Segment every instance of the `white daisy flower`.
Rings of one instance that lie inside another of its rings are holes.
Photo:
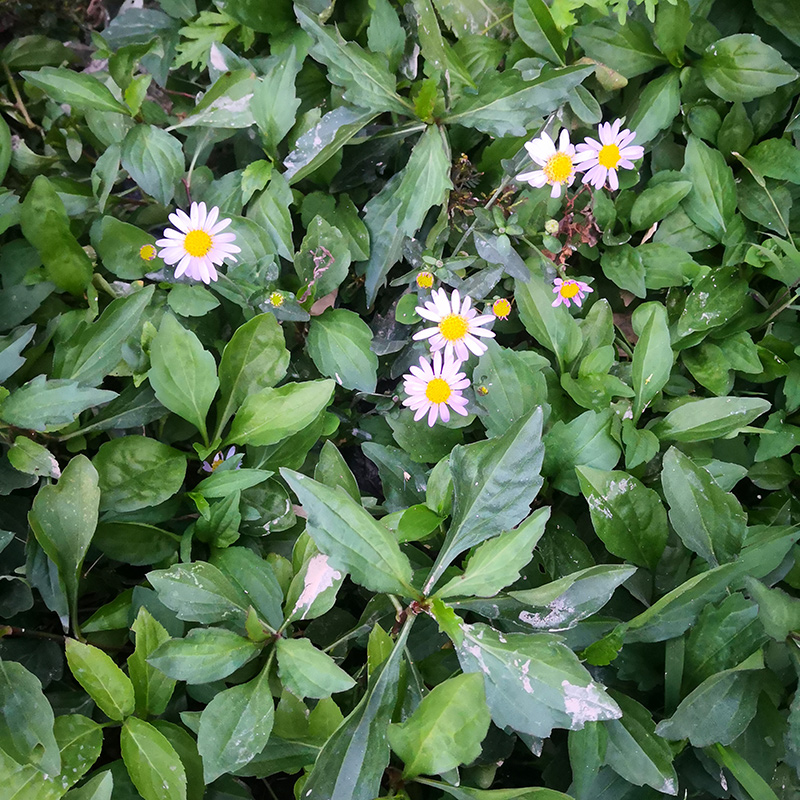
[[[490,314],[478,316],[476,310],[471,307],[472,299],[467,295],[461,303],[459,292],[455,289],[448,300],[446,289],[442,288],[432,292],[431,299],[422,306],[417,306],[415,310],[420,316],[438,324],[434,327],[427,328],[413,335],[414,340],[430,339],[431,351],[437,351],[445,347],[445,354],[455,355],[461,362],[467,360],[470,351],[479,356],[483,354],[488,347],[475,336],[495,338],[495,332],[488,330],[484,330],[481,326],[495,318]]]
[[[433,364],[422,356],[419,361],[420,366],[410,366],[410,374],[404,375],[404,391],[409,395],[402,404],[415,411],[414,420],[418,421],[427,413],[429,426],[433,426],[439,417],[446,423],[450,418],[450,409],[463,416],[467,416],[466,406],[468,402],[460,392],[469,386],[470,382],[463,372],[459,372],[461,361],[454,359],[451,353],[445,352],[444,359],[441,351],[433,352]]]
[[[240,252],[240,248],[233,244],[236,238],[235,233],[221,233],[231,222],[229,218],[218,219],[219,208],[214,206],[207,212],[205,203],[192,202],[189,214],[179,209],[168,217],[177,230],[169,228],[165,229],[163,238],[156,242],[157,246],[163,248],[158,255],[167,265],[178,264],[175,270],[175,277],[179,279],[184,273],[195,280],[200,280],[206,284],[219,279],[214,265],[220,265],[227,259],[236,262],[234,254]]]
[[[581,179],[584,184],[590,183],[595,189],[602,189],[608,180],[609,189],[616,190],[619,186],[617,169],[634,169],[633,161],[642,158],[644,154],[644,147],[631,144],[637,134],[627,129],[620,130],[623,120],[618,119],[611,123],[601,123],[598,128],[600,142],[588,136],[583,143],[577,145],[577,154],[575,160],[578,165],[577,170],[586,172]]]
[[[553,292],[558,295],[552,306],[556,307],[563,303],[569,309],[571,300],[580,308],[585,295],[594,291],[587,283],[580,281],[569,279],[564,281],[560,278],[555,278]]]
[[[522,173],[516,176],[516,180],[526,182],[535,187],[540,188],[547,184],[552,186],[551,197],[560,197],[562,186],[571,186],[575,176],[575,147],[570,143],[568,130],[563,129],[558,137],[558,147],[548,134],[543,132],[540,137],[525,143],[525,147],[532,161],[542,168]]]

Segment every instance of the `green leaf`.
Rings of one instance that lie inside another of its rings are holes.
[[[121,159],[122,166],[141,189],[163,205],[168,205],[174,197],[176,184],[184,173],[184,156],[182,146],[178,140],[162,129],[151,125],[139,124],[130,129],[122,142]]]
[[[457,124],[499,137],[512,136],[526,136],[528,128],[540,124],[541,117],[551,112],[567,99],[570,92],[592,72],[592,67],[576,65],[549,70],[532,81],[526,81],[513,70],[491,74],[482,81],[478,95],[464,94],[442,121],[449,124]]]
[[[647,303],[637,309],[635,321],[646,320],[638,329],[639,338],[634,349],[631,374],[633,387],[636,393],[633,408],[633,422],[637,422],[644,411],[667,383],[672,369],[673,355],[671,348],[666,309],[660,303]]]
[[[93,464],[98,473],[101,492],[101,508],[119,513],[155,506],[166,500],[180,490],[186,473],[186,458],[184,454],[156,440],[142,436],[133,435],[110,440],[101,445],[93,460]]]
[[[619,287],[630,292],[640,298],[646,297],[645,278],[645,272],[640,253],[628,244],[624,244],[620,246],[607,248],[601,257],[601,265],[604,275]]]
[[[742,33],[720,39],[707,47],[700,63],[700,70],[704,80],[713,93],[729,102],[741,101],[746,102],[773,92],[779,87],[796,79],[798,73],[783,60],[779,51],[764,43],[758,35]]]
[[[454,504],[451,525],[433,568],[426,581],[425,592],[433,587],[445,568],[462,552],[515,526],[528,515],[530,507],[543,483],[540,473],[544,451],[542,443],[542,412],[540,406],[517,421],[501,437],[454,448],[449,459],[454,487]]]
[[[441,790],[457,800],[573,800],[570,796],[551,789],[540,787],[508,789],[484,790],[463,786],[457,787],[439,781],[417,778],[418,783]]]
[[[758,616],[768,636],[780,642],[784,642],[790,634],[800,630],[800,600],[788,594],[777,588],[770,589],[752,578],[745,576],[745,582],[748,592],[758,605]]]
[[[38,476],[44,476],[56,479],[60,478],[61,472],[60,467],[57,461],[47,448],[24,436],[17,436],[13,444],[6,454],[10,464],[18,471]]]
[[[770,408],[771,404],[765,399],[747,397],[718,397],[701,399],[684,404],[673,410],[654,427],[653,431],[662,439],[684,442],[694,442],[729,437],[737,433]]]
[[[738,267],[719,267],[694,282],[694,287],[674,328],[674,335],[681,347],[686,347],[701,340],[709,330],[724,325],[739,313],[746,302],[749,289],[748,282],[739,273]]]
[[[203,772],[206,783],[210,783],[226,773],[234,772],[247,764],[264,749],[273,727],[274,707],[269,684],[269,669],[263,669],[256,677],[246,683],[224,690],[215,695],[202,711],[198,733],[197,746],[203,761]]]
[[[175,750],[163,734],[148,723],[135,717],[130,717],[123,724],[120,739],[122,758],[133,783],[144,800],[186,800],[187,794],[186,773],[182,762]]]
[[[588,722],[620,718],[622,712],[599,683],[594,682],[571,650],[563,644],[559,637],[544,633],[528,634],[501,634],[486,624],[462,625],[465,640],[455,649],[462,668],[466,673],[483,673],[487,700],[494,723],[501,728],[510,727],[519,732],[547,738],[554,727],[579,730]]]
[[[61,770],[62,764],[59,749],[53,730],[54,720],[53,710],[43,693],[39,679],[18,662],[0,659],[0,748],[20,764],[34,766],[42,772],[56,776]]]
[[[26,359],[20,355],[23,349],[31,342],[36,330],[36,325],[31,324],[23,328],[18,328],[10,334],[0,339],[0,376],[0,385],[4,382],[26,363]]]
[[[370,676],[366,692],[357,705],[325,743],[318,756],[303,788],[303,800],[372,800],[379,795],[381,780],[390,757],[387,733],[397,698],[401,662],[410,627],[407,623],[395,642],[391,655]]]
[[[437,685],[423,699],[412,715],[402,723],[389,725],[388,736],[392,750],[405,762],[404,779],[410,779],[420,774],[440,774],[476,760],[481,751],[481,743],[487,733],[491,719],[486,703],[482,676],[476,674],[462,674]]]
[[[267,147],[274,153],[278,145],[294,124],[297,110],[300,104],[295,88],[295,80],[302,64],[302,59],[298,58],[295,46],[293,44],[276,58],[262,79],[257,83],[251,105],[255,121],[266,140]]]
[[[376,592],[388,592],[412,597],[417,594],[411,587],[411,565],[388,530],[378,522],[342,489],[333,489],[293,471],[282,468],[281,474],[296,494],[308,516],[308,532],[320,550],[330,558],[330,567],[348,572],[354,581]]]
[[[536,53],[563,67],[565,54],[562,37],[558,30],[548,7],[543,0],[514,0],[513,12],[514,26],[520,38]]]
[[[328,223],[319,213],[307,224],[307,232],[294,259],[295,270],[313,297],[320,299],[337,289],[347,276],[351,260],[351,256],[347,239],[338,228]]]
[[[668,538],[667,515],[657,493],[647,488],[634,477],[625,472],[615,471],[605,472],[585,465],[576,468],[582,492],[586,498],[595,532],[610,552],[637,565],[654,569],[664,550]]]
[[[471,557],[463,574],[452,579],[435,594],[439,597],[466,596],[493,597],[503,589],[520,578],[520,570],[529,563],[533,556],[533,549],[543,534],[546,523],[550,516],[550,507],[545,507],[534,512],[514,530],[508,531],[480,545]]]
[[[733,175],[720,152],[711,148],[695,136],[689,136],[685,154],[685,162],[681,171],[693,183],[693,189],[683,202],[683,207],[690,218],[701,230],[715,237],[718,241],[722,241],[736,209],[736,190]]]
[[[177,552],[179,544],[177,536],[157,527],[140,523],[114,522],[100,522],[91,543],[111,559],[136,566],[155,564],[168,558]]]
[[[21,206],[20,224],[24,237],[39,253],[47,278],[61,290],[66,291],[77,297],[82,296],[91,279],[93,270],[91,261],[70,230],[70,221],[63,202],[50,181],[44,175],[38,175],[34,180]]]
[[[652,36],[642,24],[629,19],[624,26],[613,20],[601,20],[588,25],[578,26],[573,33],[575,39],[589,57],[611,68],[627,78],[631,78],[663,65],[667,59],[653,46]]]
[[[147,576],[148,580],[158,593],[161,602],[176,613],[179,619],[204,623],[210,623],[228,620],[243,622],[246,615],[247,605],[246,596],[234,586],[218,568],[207,562],[200,561],[189,564],[177,564],[166,570],[150,571]]]
[[[656,733],[664,739],[673,740],[688,739],[694,747],[704,747],[717,743],[727,746],[743,733],[755,715],[761,687],[763,683],[763,656],[759,650],[736,668],[722,671],[707,679],[683,699],[673,715],[656,725]]]
[[[110,771],[106,771],[89,780],[85,783],[69,792],[67,796],[67,800],[111,800],[114,783],[113,776]]]
[[[712,566],[733,560],[740,551],[745,535],[747,519],[738,500],[731,494],[722,490],[710,474],[704,469],[695,465],[690,459],[672,446],[664,456],[661,478],[664,494],[670,507],[669,516],[671,524],[687,548],[698,554]]]
[[[236,330],[223,351],[219,367],[220,397],[218,408],[218,430],[222,429],[230,417],[249,396],[263,389],[272,387],[283,379],[289,363],[289,352],[286,348],[282,329],[273,314],[267,313],[254,317]]]
[[[184,639],[171,639],[159,645],[146,662],[171,678],[194,684],[207,683],[223,679],[259,654],[262,646],[226,629],[212,627],[192,629]]]
[[[654,27],[655,41],[660,51],[665,54],[673,66],[680,67],[684,65],[684,52],[687,36],[693,25],[691,18],[691,8],[687,0],[678,0],[673,4],[667,3],[658,8]]]
[[[691,182],[678,180],[665,182],[646,189],[637,196],[631,209],[631,225],[633,230],[644,230],[649,228],[656,222],[660,221],[669,213],[676,208],[682,199],[692,190],[693,186]]]
[[[331,440],[326,440],[322,446],[314,473],[314,479],[333,488],[340,487],[346,491],[355,501],[360,502],[360,491],[355,477],[340,452]]]
[[[138,227],[109,216],[103,216],[93,224],[90,232],[92,244],[95,248],[104,268],[120,278],[128,280],[139,279],[148,272],[157,270],[164,264],[157,256],[151,263],[140,257],[140,251],[143,246],[155,244],[156,238]]]
[[[114,662],[109,655],[98,648],[67,638],[66,643],[66,656],[69,667],[73,675],[101,710],[111,719],[121,721],[133,713],[135,706],[134,688],[130,680]]]
[[[28,521],[39,544],[58,570],[59,582],[68,600],[71,613],[74,619],[76,609],[80,571],[97,524],[100,495],[97,472],[88,459],[81,454],[71,459],[57,484],[43,486],[39,491],[28,514]]]
[[[611,598],[615,590],[636,572],[636,567],[606,565],[602,564],[584,569],[533,589],[512,592],[508,594],[524,607],[517,615],[516,627],[521,628],[528,626],[536,630],[567,630],[601,610]]]
[[[313,318],[310,324],[307,341],[307,350],[320,372],[346,388],[370,393],[376,391],[378,358],[371,350],[372,332],[366,323],[354,312],[344,309],[328,309],[321,316]]]
[[[287,619],[311,619],[320,616],[330,610],[335,602],[338,591],[344,579],[344,574],[330,565],[328,556],[321,553],[315,553],[306,559],[291,584],[287,593],[285,611]]]
[[[276,389],[268,388],[247,397],[235,417],[225,444],[246,444],[262,446],[276,444],[306,428],[315,420],[331,401],[335,384],[333,380],[317,380],[300,383],[290,383]]]
[[[307,639],[289,639],[281,638],[276,643],[279,674],[284,687],[300,698],[310,697],[319,699],[335,693],[350,690],[356,682],[327,655],[313,646]]]
[[[127,339],[133,335],[138,336],[142,314],[153,297],[154,286],[149,286],[127,297],[114,300],[105,310],[97,321],[85,327],[71,339],[62,359],[57,358],[61,350],[57,350],[53,373],[54,377],[76,380],[87,386],[96,386],[122,360],[122,348]]]
[[[292,239],[292,221],[289,208],[293,200],[292,193],[286,181],[286,176],[273,171],[269,184],[248,207],[247,216],[258,224],[267,234],[272,243],[273,248],[282,258],[292,259],[293,244]]]
[[[207,442],[206,416],[219,385],[214,357],[205,350],[196,335],[182,326],[171,314],[165,314],[158,332],[151,346],[151,367],[148,377],[158,399],[163,405],[195,426]]]
[[[636,132],[635,144],[643,145],[653,140],[660,131],[670,126],[675,118],[680,112],[681,99],[679,74],[679,70],[672,70],[652,81],[648,82],[641,94],[638,105],[627,126],[631,130]]]
[[[249,127],[255,123],[253,110],[254,94],[259,82],[253,75],[252,70],[248,68],[224,72],[205,93],[200,101],[188,115],[172,126],[171,129],[193,126],[208,127],[216,129],[236,129]]]
[[[177,314],[186,317],[201,317],[220,305],[219,300],[210,292],[201,286],[197,285],[178,284],[170,289],[167,299],[168,306]]]
[[[376,112],[389,111],[409,116],[413,113],[410,104],[397,95],[395,77],[389,73],[381,58],[365,51],[354,42],[346,42],[337,30],[321,25],[300,8],[296,8],[296,14],[301,26],[315,41],[309,53],[328,68],[327,78],[332,83],[344,89],[344,98],[353,105]]]
[[[719,765],[728,769],[752,800],[778,800],[778,796],[760,774],[750,765],[748,761],[731,748],[724,747],[720,744],[716,744],[705,749],[705,753],[710,755]]]
[[[273,473],[265,470],[242,468],[222,471],[218,469],[204,479],[195,487],[194,491],[200,493],[206,498],[224,498],[237,491],[241,491],[260,484],[269,479]]]
[[[130,115],[130,110],[123,104],[116,100],[108,88],[92,75],[65,68],[43,67],[36,72],[24,71],[20,73],[24,80],[43,90],[49,98],[58,103],[65,103],[81,111],[93,110],[103,112],[113,112]]]
[[[792,13],[794,8],[791,0],[754,0],[753,6],[757,14],[774,28],[778,30],[787,38],[796,45],[800,46],[800,20]]]
[[[147,659],[161,644],[170,638],[169,633],[150,613],[145,607],[141,606],[131,627],[135,635],[135,650],[127,659],[129,675],[134,688],[136,713],[141,717],[162,715],[173,693],[176,682],[148,664]]]
[[[613,697],[623,711],[622,718],[603,722],[608,737],[604,762],[628,782],[638,786],[648,785],[664,794],[676,795],[678,790],[678,779],[673,763],[673,755],[670,746],[655,734],[655,725],[647,708],[619,692],[612,692]]]
[[[744,155],[752,168],[765,177],[789,181],[796,184],[800,183],[800,152],[790,141],[783,139],[767,139],[748,149]]]

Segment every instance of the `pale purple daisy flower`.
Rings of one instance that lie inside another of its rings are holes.
[[[532,161],[542,168],[522,173],[516,176],[516,180],[526,182],[535,187],[540,188],[548,184],[552,186],[551,197],[560,197],[563,186],[570,186],[575,178],[575,147],[570,143],[568,130],[563,129],[558,137],[558,147],[546,132],[524,145]]]
[[[402,404],[415,411],[414,420],[418,421],[427,413],[427,423],[431,428],[440,416],[443,422],[448,422],[450,418],[450,409],[463,416],[467,416],[466,406],[468,402],[460,392],[469,386],[470,382],[463,372],[459,371],[462,362],[453,358],[452,354],[447,352],[442,357],[442,352],[438,350],[433,353],[433,363],[421,356],[418,366],[410,366],[410,374],[404,375],[404,391],[409,395]]]
[[[174,277],[178,278],[185,274],[195,280],[200,280],[206,284],[219,279],[214,265],[220,265],[227,259],[236,262],[234,254],[240,252],[240,248],[232,243],[236,240],[235,234],[222,232],[232,221],[228,218],[219,219],[219,208],[215,206],[207,211],[205,202],[192,202],[189,214],[179,209],[168,217],[177,230],[170,228],[164,229],[164,237],[156,242],[157,246],[163,248],[158,255],[168,265],[177,264]]]
[[[608,186],[612,191],[619,188],[617,169],[634,169],[633,161],[642,158],[644,154],[644,147],[631,144],[637,134],[627,129],[620,130],[623,120],[618,119],[611,123],[601,123],[598,128],[600,142],[588,136],[583,143],[577,145],[576,161],[578,170],[586,172],[581,179],[584,184],[590,183],[595,189],[602,189],[608,180]]]
[[[564,281],[560,278],[555,278],[553,292],[557,294],[557,299],[552,303],[552,307],[556,307],[563,303],[569,309],[571,299],[580,308],[585,295],[594,291],[587,283],[580,281],[569,279]]]
[[[481,326],[493,320],[494,316],[490,314],[478,316],[477,311],[471,307],[472,300],[468,295],[461,301],[458,290],[454,290],[448,299],[445,288],[432,291],[431,299],[422,306],[417,306],[416,311],[421,317],[436,323],[435,327],[427,328],[413,335],[414,340],[430,339],[431,351],[437,351],[444,348],[446,354],[454,355],[461,361],[467,360],[470,351],[479,356],[486,352],[487,346],[475,336],[495,338],[495,333],[490,330],[485,330]]]
[[[212,473],[225,462],[235,458],[240,462],[234,468],[238,470],[241,466],[241,461],[242,455],[236,452],[235,446],[231,446],[223,457],[223,451],[218,451],[210,463],[207,461],[203,461],[202,468],[205,472]]]

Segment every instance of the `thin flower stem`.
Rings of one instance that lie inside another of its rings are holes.
[[[4,62],[2,66],[8,82],[16,101],[15,105],[22,115],[27,125],[31,129],[41,129],[38,125],[31,120],[13,77],[9,68]]]

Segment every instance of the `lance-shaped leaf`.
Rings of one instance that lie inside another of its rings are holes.
[[[624,714],[620,719],[603,722],[607,736],[605,763],[628,782],[638,786],[648,785],[665,794],[676,795],[678,790],[677,774],[673,765],[673,755],[670,746],[662,739],[655,735],[655,725],[648,710],[636,701],[619,692],[611,692]]]
[[[733,560],[740,550],[745,535],[747,519],[738,500],[719,486],[709,472],[695,464],[675,447],[671,447],[664,457],[661,477],[664,493],[670,507],[669,517],[673,527],[685,546],[702,557],[712,566]]]
[[[670,440],[682,442],[697,442],[727,437],[735,434],[769,409],[772,403],[761,398],[747,397],[714,397],[701,399],[683,404],[672,411],[651,430],[663,440]]]
[[[58,569],[59,580],[74,615],[77,598],[79,573],[97,525],[100,496],[97,471],[85,456],[80,455],[73,458],[64,470],[57,484],[42,487],[36,497],[27,518],[39,544]]]
[[[298,6],[295,10],[301,26],[314,40],[310,53],[313,57],[326,65],[328,69],[328,78],[332,83],[345,89],[344,98],[354,105],[374,111],[390,111],[409,116],[413,115],[413,106],[396,94],[396,79],[387,69],[383,60],[379,56],[366,52],[354,42],[347,42],[336,29],[321,25]]]
[[[328,556],[317,552],[308,557],[290,585],[288,592],[284,611],[287,619],[311,619],[320,616],[330,610],[335,602],[338,591],[344,579],[344,573],[331,566]]]
[[[20,73],[25,80],[41,89],[55,102],[68,104],[76,109],[87,111],[114,112],[130,116],[130,109],[115,99],[110,90],[93,75],[75,71],[71,69],[46,66],[36,71],[24,71]]]
[[[174,690],[176,682],[147,663],[147,658],[156,650],[158,646],[170,638],[169,633],[150,613],[145,607],[141,606],[131,628],[136,636],[135,652],[129,656],[127,660],[129,675],[134,688],[137,714],[141,716],[158,716],[163,714]]]
[[[320,550],[328,556],[332,567],[349,572],[354,581],[375,592],[388,592],[413,597],[417,592],[410,586],[411,566],[409,560],[401,551],[395,538],[360,505],[353,500],[344,490],[331,488],[297,472],[282,468],[281,473],[299,499],[308,516],[308,532]]]
[[[315,648],[308,639],[289,639],[281,638],[276,643],[279,672],[283,685],[298,697],[324,698],[334,693],[348,690],[355,685],[355,681],[333,661],[331,657]]]
[[[412,624],[407,622],[397,639],[390,656],[371,673],[366,692],[358,704],[331,736],[323,747],[303,788],[303,800],[372,800],[380,794],[381,779],[390,757],[387,731],[396,701],[402,655]]]
[[[521,569],[533,559],[533,549],[543,534],[546,523],[550,516],[550,507],[539,509],[522,522],[518,527],[480,545],[471,557],[463,574],[451,580],[437,592],[437,597],[468,596],[493,597],[504,588],[519,579]]]
[[[501,634],[486,624],[462,625],[464,639],[456,651],[463,670],[470,673],[479,672],[484,676],[487,701],[495,723],[499,728],[511,727],[518,732],[546,738],[554,727],[578,730],[587,722],[620,718],[622,711],[600,684],[594,682],[573,652],[556,636],[544,633],[530,634]]]
[[[636,393],[633,409],[633,421],[637,422],[642,413],[661,390],[668,380],[672,368],[673,354],[670,345],[670,337],[667,322],[666,308],[658,303],[648,303],[649,316],[639,333],[639,338],[635,347],[632,362],[632,373],[633,387]]]
[[[418,783],[438,789],[456,800],[574,800],[571,796],[562,793],[558,791],[542,787],[482,790],[465,786],[455,786],[439,781],[422,778],[416,778]]]
[[[665,548],[668,535],[666,512],[656,492],[643,486],[636,478],[622,471],[603,471],[584,466],[576,468],[582,492],[587,500],[595,532],[611,553],[641,566],[654,568]]]
[[[182,326],[171,314],[165,314],[158,332],[151,347],[151,367],[148,376],[158,399],[163,405],[195,426],[206,439],[206,416],[219,384],[214,357],[204,349],[196,335]]]
[[[534,589],[510,592],[510,596],[526,607],[516,615],[521,627],[527,626],[539,630],[564,630],[574,627],[579,622],[600,610],[610,599],[616,589],[636,572],[636,566],[595,565]]]
[[[542,409],[538,407],[514,423],[503,435],[494,439],[454,448],[450,457],[450,468],[453,476],[454,502],[452,522],[439,556],[426,582],[425,591],[429,591],[446,567],[462,552],[515,526],[528,515],[530,507],[543,483],[540,473],[544,452],[541,438],[542,430]]]
[[[716,743],[727,745],[743,733],[755,715],[763,679],[762,671],[764,666],[762,651],[758,651],[736,668],[720,672],[707,679],[683,700],[671,718],[662,721],[656,728],[656,733],[665,739],[672,740],[688,739],[696,747],[705,747]]]
[[[273,727],[274,706],[269,684],[268,669],[264,668],[255,678],[245,683],[222,691],[215,695],[202,712],[198,731],[197,748],[203,760],[203,772],[206,783],[210,783],[225,773],[233,772],[249,763],[266,745]]]
[[[440,774],[472,762],[480,755],[482,742],[488,731],[491,718],[486,702],[482,676],[475,674],[462,674],[440,683],[428,693],[407,721],[389,726],[388,737],[392,750],[406,763],[403,774],[406,780],[422,774]]]
[[[135,705],[134,689],[130,680],[114,662],[109,655],[98,648],[85,644],[73,639],[66,639],[66,658],[72,674],[102,711],[113,720],[121,721],[133,713]]]
[[[120,737],[122,758],[132,781],[141,796],[145,800],[186,800],[187,794],[186,774],[182,761],[166,737],[150,724],[135,717],[129,717],[123,725]]]

